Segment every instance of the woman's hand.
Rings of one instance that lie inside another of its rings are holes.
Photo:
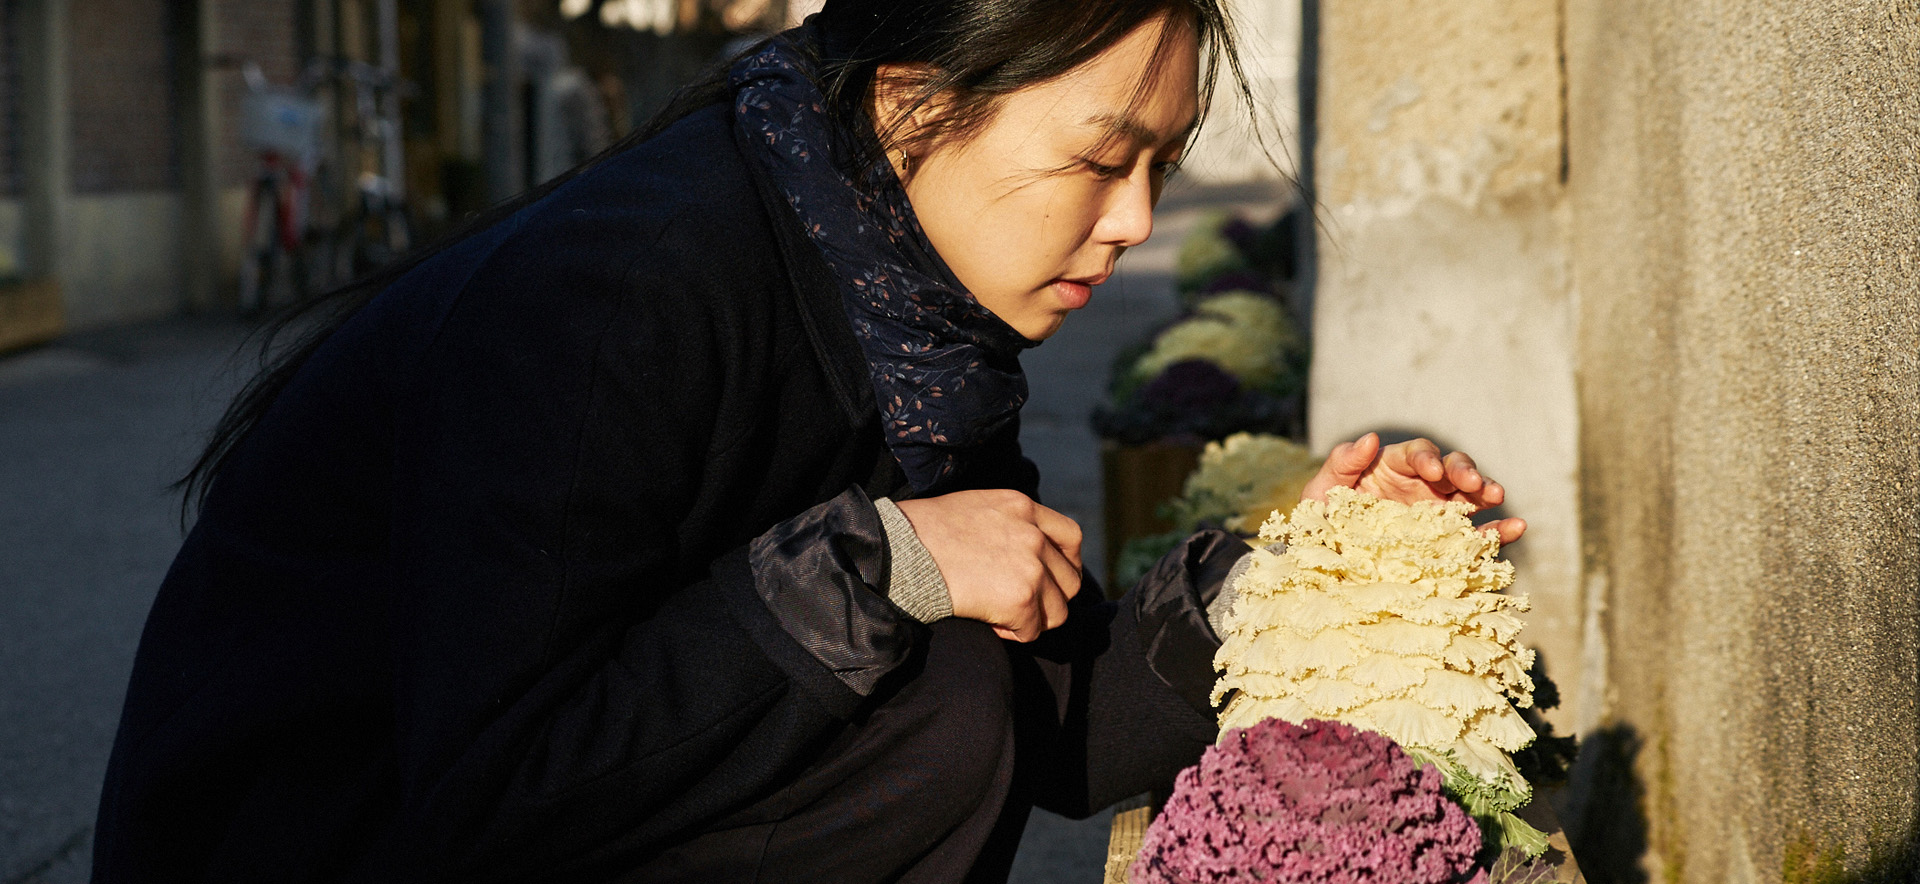
[[[1352,487],[1383,499],[1407,503],[1425,500],[1467,501],[1476,511],[1500,505],[1504,500],[1504,487],[1480,474],[1470,456],[1458,451],[1442,456],[1436,444],[1423,438],[1381,447],[1378,435],[1369,432],[1355,441],[1335,447],[1317,474],[1303,489],[1302,498],[1324,500],[1328,489],[1338,486]],[[1480,526],[1482,530],[1496,530],[1502,544],[1518,541],[1527,527],[1523,520],[1508,517]]]
[[[985,621],[1003,638],[1026,642],[1065,622],[1068,612],[1067,603],[1080,589],[1082,531],[1073,520],[1012,490],[979,490],[896,502],[939,568],[948,587],[955,617]]]

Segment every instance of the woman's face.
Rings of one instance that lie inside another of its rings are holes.
[[[1057,331],[1067,314],[1089,303],[1093,287],[1108,279],[1121,252],[1151,235],[1153,207],[1196,119],[1198,106],[1198,45],[1191,27],[1177,22],[1154,79],[1139,90],[1168,22],[1164,17],[1144,25],[1084,65],[1058,78],[1004,96],[988,123],[970,137],[935,144],[914,156],[904,176],[906,192],[932,245],[978,301],[1027,338],[1041,341]]]

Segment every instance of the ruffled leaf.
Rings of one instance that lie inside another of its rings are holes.
[[[1432,708],[1444,711],[1457,718],[1465,719],[1481,711],[1509,707],[1503,696],[1485,678],[1449,670],[1441,669],[1429,673],[1424,683],[1412,692],[1413,698]]]
[[[1369,722],[1368,729],[1377,730],[1404,746],[1444,745],[1456,739],[1462,731],[1463,725],[1459,720],[1414,700],[1397,698],[1374,701],[1351,712],[1352,720]]]
[[[1397,614],[1431,596],[1431,590],[1416,585],[1403,583],[1368,583],[1344,588],[1343,601],[1355,611],[1369,614],[1386,613]]]
[[[1535,736],[1532,729],[1512,707],[1502,703],[1498,708],[1485,712],[1473,719],[1472,726],[1473,733],[1491,744],[1509,752],[1516,751],[1531,743]]]
[[[1374,650],[1405,655],[1436,655],[1449,647],[1449,643],[1457,638],[1452,629],[1445,626],[1420,624],[1397,618],[1388,618],[1378,623],[1353,625],[1347,629],[1367,647]]]
[[[1480,610],[1480,604],[1473,598],[1453,598],[1435,597],[1421,600],[1406,605],[1395,612],[1406,619],[1416,623],[1449,627],[1450,631]]]
[[[1486,673],[1490,671],[1493,662],[1512,652],[1498,643],[1474,636],[1455,633],[1438,653],[1448,666],[1455,669],[1475,673]]]
[[[1326,547],[1309,545],[1290,548],[1289,555],[1299,567],[1313,569],[1336,575],[1345,574],[1352,570],[1352,564],[1340,554]]]
[[[1298,699],[1315,712],[1315,717],[1337,721],[1339,715],[1370,699],[1371,691],[1344,679],[1317,677],[1302,681]]]
[[[1424,683],[1429,673],[1439,667],[1438,661],[1432,658],[1377,652],[1364,657],[1347,671],[1347,677],[1356,683],[1373,688],[1382,696],[1395,695]]]
[[[1257,596],[1235,601],[1238,616],[1244,618],[1249,627],[1258,630],[1280,626],[1289,627],[1303,634],[1315,634],[1329,628],[1342,626],[1354,621],[1357,613],[1330,594],[1314,592],[1290,592],[1278,594]]]

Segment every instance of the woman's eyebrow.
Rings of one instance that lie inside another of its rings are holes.
[[[1140,144],[1149,144],[1178,141],[1184,141],[1198,124],[1198,116],[1193,118],[1177,132],[1164,136],[1126,112],[1108,112],[1094,115],[1085,121],[1086,125],[1102,128]]]

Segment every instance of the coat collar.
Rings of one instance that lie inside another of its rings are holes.
[[[749,171],[754,188],[770,220],[808,338],[849,425],[856,430],[875,420],[878,410],[865,356],[848,323],[838,284],[815,245],[806,236],[797,216],[765,169],[742,152],[741,162]],[[728,138],[735,138],[733,126],[727,125]]]

